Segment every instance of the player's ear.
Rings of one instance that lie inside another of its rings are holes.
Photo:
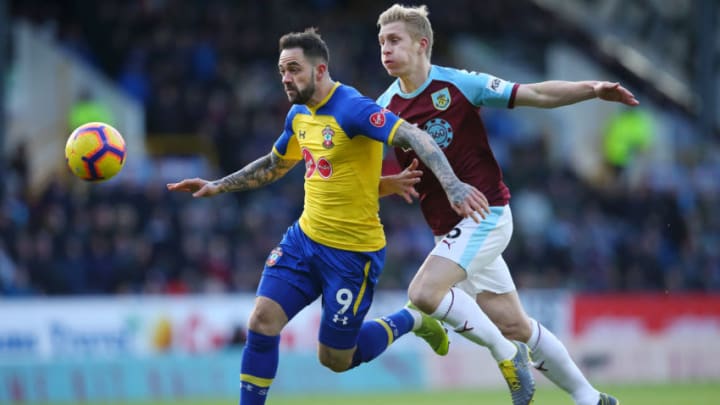
[[[316,81],[320,81],[323,77],[327,72],[328,68],[327,64],[321,63],[315,67],[315,76]]]
[[[429,40],[425,37],[421,37],[419,41],[419,49],[422,53],[423,54],[427,54],[427,50],[429,45]]]

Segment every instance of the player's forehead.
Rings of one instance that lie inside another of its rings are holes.
[[[381,25],[378,36],[380,38],[385,38],[393,36],[400,37],[409,37],[409,33],[406,26],[405,22],[401,21],[396,21]]]
[[[280,54],[278,61],[278,67],[282,69],[286,68],[290,66],[295,66],[299,65],[302,66],[308,64],[307,60],[302,49],[303,48],[293,48],[283,49]]]

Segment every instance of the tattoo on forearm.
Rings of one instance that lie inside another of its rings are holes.
[[[451,166],[445,155],[437,144],[429,134],[404,121],[398,128],[392,145],[404,148],[412,148],[419,158],[433,173],[437,178],[445,190],[452,204],[464,198],[466,191],[453,171]]]
[[[271,152],[247,165],[241,169],[218,180],[214,181],[215,184],[219,185],[224,192],[233,192],[254,189],[270,183],[284,176],[298,162],[280,159],[278,156]]]

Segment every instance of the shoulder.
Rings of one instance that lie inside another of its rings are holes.
[[[376,101],[380,106],[387,107],[391,100],[393,96],[400,93],[400,89],[397,78],[377,99]]]
[[[349,115],[353,115],[361,109],[371,105],[376,105],[376,101],[364,95],[352,86],[341,84],[336,90],[332,97],[332,104],[331,109],[334,113],[334,115],[341,115],[345,116]]]
[[[308,108],[304,105],[297,104],[293,104],[289,110],[287,114],[287,120],[292,120],[296,115],[301,114],[309,114],[309,112]]]
[[[487,73],[474,71],[470,71],[463,69],[433,65],[431,72],[431,78],[434,80],[445,81],[461,85],[470,82],[479,82],[486,83],[491,76]]]
[[[443,81],[451,84],[455,87],[473,104],[477,106],[483,105],[500,106],[506,106],[509,98],[511,98],[515,83],[509,82],[484,72],[469,71],[461,69],[436,66],[434,65],[431,74],[434,80]]]
[[[336,89],[333,95],[333,99],[337,101],[344,102],[352,102],[358,99],[367,98],[355,88],[351,86],[344,84],[340,84]]]

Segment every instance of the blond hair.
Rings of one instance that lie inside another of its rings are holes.
[[[433,31],[430,22],[428,18],[429,12],[426,5],[422,5],[414,7],[404,6],[396,3],[392,6],[380,14],[377,23],[379,27],[395,22],[404,22],[407,30],[413,40],[418,41],[424,37],[428,39],[428,46],[426,52],[427,57],[430,58],[433,44]]]

